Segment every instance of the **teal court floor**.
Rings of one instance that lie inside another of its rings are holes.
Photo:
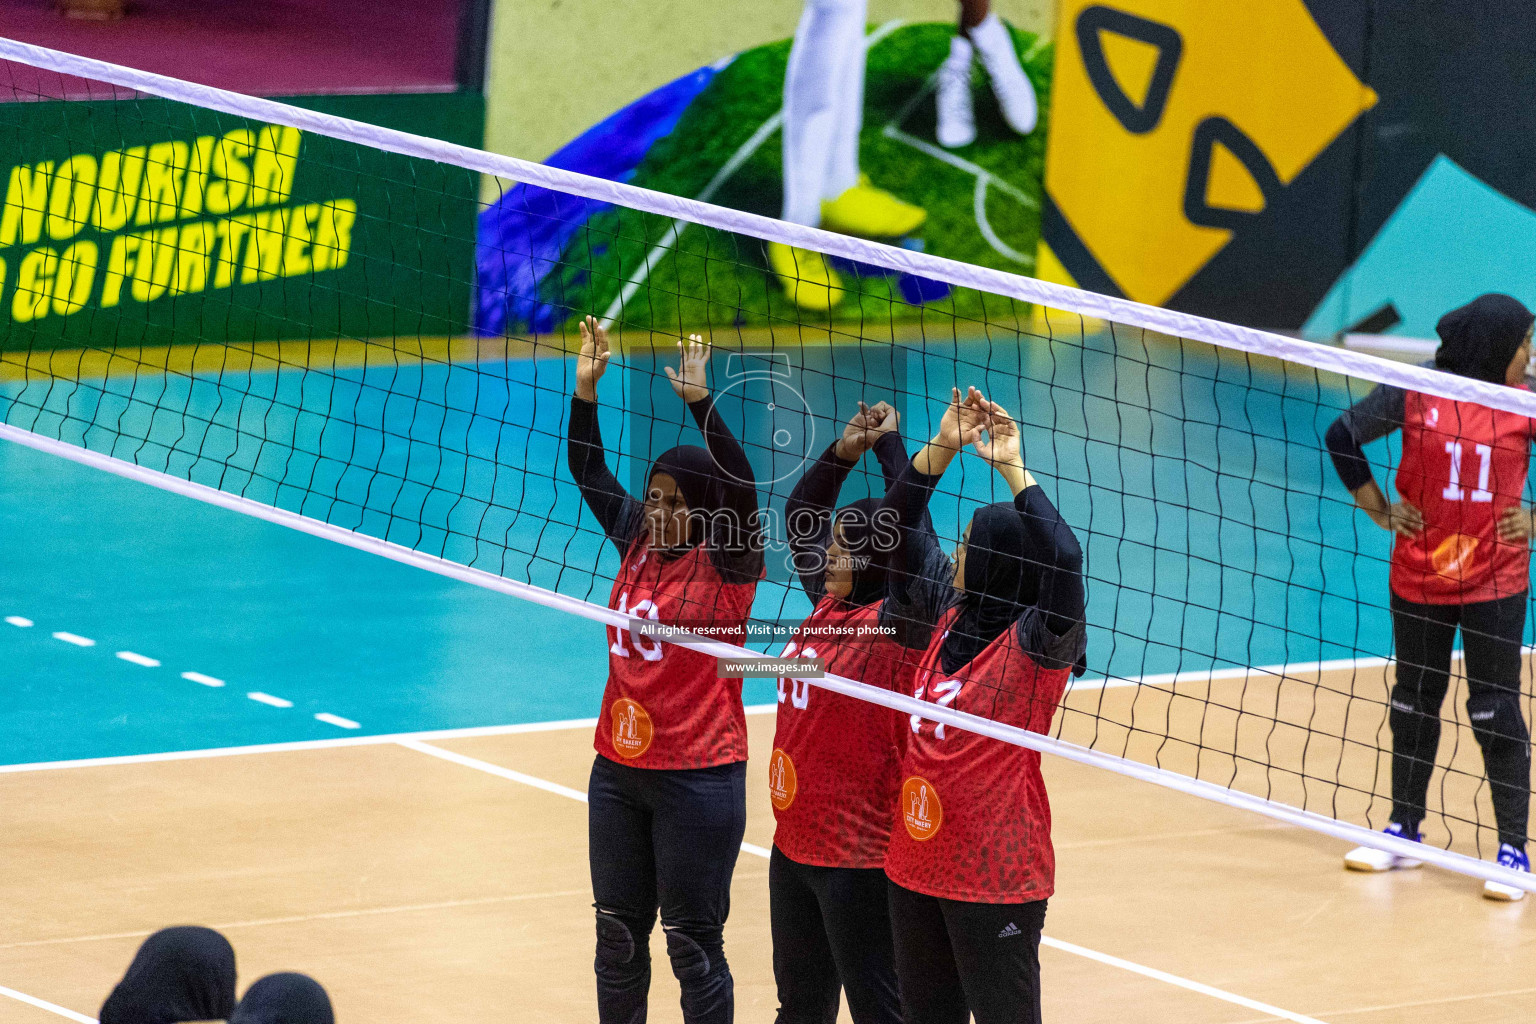
[[[593,713],[607,668],[603,629],[590,623],[0,441],[0,674],[9,712],[0,718],[0,762],[17,763],[329,737],[564,720]],[[796,385],[817,412],[806,440],[817,452],[858,398],[895,397],[909,438],[927,436],[950,384],[978,384],[1018,413],[1029,462],[1088,545],[1091,675],[1122,681],[1175,672],[1384,656],[1389,638],[1384,608],[1386,539],[1349,508],[1320,447],[1321,430],[1362,386],[1192,343],[1090,334],[1058,340],[969,341],[920,349],[880,346],[888,365],[876,386],[854,378],[847,354],[822,364],[805,354]],[[17,370],[0,383],[0,417],[15,426],[601,604],[616,560],[596,534],[566,473],[563,439],[573,363],[562,351],[534,355],[462,365],[376,358],[355,367],[285,362],[206,372],[27,377]],[[753,439],[779,434],[770,392],[743,398],[738,411],[769,507],[780,507],[795,478],[779,453]],[[963,458],[932,507],[940,536],[954,538],[969,508],[996,495],[986,468]],[[771,568],[753,611],[757,619],[797,621],[808,610],[804,595]],[[621,479],[631,479],[639,420],[610,407],[602,419]],[[663,383],[641,448],[686,441]],[[643,401],[623,366],[603,383],[605,402]],[[748,703],[772,700],[769,686],[748,683]]]

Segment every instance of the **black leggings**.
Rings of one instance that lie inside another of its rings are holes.
[[[846,994],[853,1024],[902,1024],[893,956],[890,920],[887,905],[887,881],[883,870],[810,866],[793,861],[775,846],[771,853],[769,879],[774,971],[779,999],[778,1024],[835,1024],[838,1016],[840,987]]]
[[[1039,946],[1047,900],[1018,904],[992,904],[955,901],[916,893],[890,882],[888,888],[898,981],[905,1024],[965,1024],[969,1015],[979,1024],[1039,1024],[1041,1018]]]
[[[1472,729],[1481,748],[1501,843],[1525,847],[1530,799],[1530,736],[1520,708],[1521,650],[1528,596],[1524,593],[1493,601],[1460,605],[1422,605],[1391,596],[1397,666],[1389,716],[1393,736],[1392,819],[1413,835],[1425,815],[1427,791],[1436,761],[1441,729],[1440,712],[1448,687],[1452,648],[1458,624],[1461,628],[1468,688],[1467,708]]]
[[[729,912],[731,880],[745,829],[745,762],[691,770],[650,770],[623,765],[598,756],[589,782],[589,857],[597,915],[596,974],[600,1024],[644,1024],[651,973],[649,940],[659,909],[672,969],[680,984],[682,1016],[686,1024],[730,1024],[734,1013],[733,980],[723,952],[723,928]]]

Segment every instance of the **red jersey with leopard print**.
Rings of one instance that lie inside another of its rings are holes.
[[[802,680],[780,678],[774,750],[769,762],[769,790],[777,821],[774,844],[793,861],[814,866],[870,869],[883,866],[897,789],[900,783],[898,742],[907,717],[867,701],[817,688]],[[882,630],[879,619],[882,601],[858,607],[826,595],[783,651],[782,657],[823,658],[825,672],[907,694],[923,652],[906,649]]]
[[[608,626],[610,671],[593,744],[600,755],[622,764],[651,769],[703,768],[747,760],[747,745],[741,680],[719,678],[716,657],[651,638],[633,628]],[[757,583],[725,583],[702,544],[667,562],[655,556],[644,533],[630,546],[612,590],[608,606],[626,615],[672,625],[713,627],[710,638],[741,645],[745,626]]]
[[[1036,751],[913,716],[910,721],[898,808],[885,864],[889,879],[910,890],[932,896],[978,903],[1023,903],[1046,899],[1054,892],[1054,853],[1051,841],[1051,812]],[[956,674],[943,673],[939,659],[940,647],[958,611],[951,609],[942,620],[916,674],[914,695],[925,701],[1039,733],[1047,733],[1072,668],[1045,669],[1019,645],[1019,624],[1009,627]]]
[[[1526,592],[1529,586],[1530,549],[1526,543],[1505,543],[1498,538],[1497,519],[1506,509],[1518,506],[1526,483],[1534,421],[1523,415],[1409,391],[1404,402],[1402,459],[1396,476],[1397,493],[1423,513],[1424,528],[1416,537],[1395,537],[1390,574],[1392,591],[1402,599],[1421,604],[1466,604],[1495,600]]]

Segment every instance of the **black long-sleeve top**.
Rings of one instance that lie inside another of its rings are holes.
[[[710,516],[712,536],[705,539],[713,564],[727,582],[756,582],[761,575],[764,562],[763,526],[753,472],[745,451],[726,425],[709,395],[688,406],[704,437],[707,448],[721,472],[717,478],[723,493],[723,507],[730,515]],[[572,396],[567,462],[573,479],[604,532],[623,557],[644,527],[644,503],[627,492],[607,464],[595,403]]]
[[[1038,485],[1030,485],[1014,497],[1014,504],[1026,535],[1026,556],[1039,567],[1039,587],[1033,603],[1022,606],[1014,624],[1021,648],[1047,669],[1080,664],[1086,644],[1086,601],[1082,549],[1073,531]],[[882,507],[895,510],[900,538],[892,563],[892,597],[887,603],[914,637],[921,636],[925,647],[936,622],[962,598],[953,585],[955,565],[934,543],[927,543],[920,526],[940,477],[921,473],[909,462],[889,489]]]
[[[835,440],[806,471],[794,487],[785,504],[785,524],[793,563],[803,588],[814,604],[825,595],[825,552],[831,539],[833,515],[842,486],[858,462],[841,459],[836,453],[837,443]],[[881,467],[887,492],[908,459],[902,439],[897,431],[882,434],[872,447]]]
[[[1372,480],[1373,474],[1363,450],[1364,445],[1386,436],[1403,426],[1407,396],[1404,389],[1391,385],[1381,384],[1372,389],[1365,397],[1335,419],[1325,434],[1325,442],[1341,482],[1352,493]]]

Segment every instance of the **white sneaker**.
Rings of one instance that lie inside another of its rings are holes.
[[[1483,892],[1484,897],[1492,900],[1504,902],[1516,902],[1525,898],[1526,890],[1514,886],[1492,881],[1485,881]],[[1509,844],[1501,844],[1497,860],[1498,865],[1518,871],[1530,872],[1529,860],[1524,850],[1515,847]]]
[[[937,140],[941,146],[952,149],[965,146],[975,141],[976,131],[971,84],[974,50],[970,40],[958,34],[951,42],[950,55],[940,67],[937,82]]]
[[[1365,872],[1379,872],[1402,869],[1410,869],[1422,866],[1422,861],[1369,847],[1362,846],[1352,850],[1346,854],[1344,861],[1346,869]],[[1420,835],[1406,836],[1398,823],[1391,823],[1383,830],[1384,834],[1420,841]]]
[[[1005,120],[1019,135],[1029,135],[1037,124],[1037,103],[1034,89],[1022,67],[1010,33],[994,12],[968,33],[990,80],[993,91],[998,100]]]

